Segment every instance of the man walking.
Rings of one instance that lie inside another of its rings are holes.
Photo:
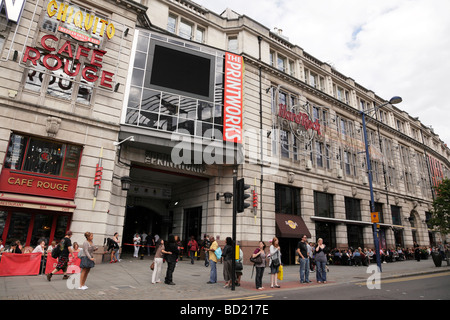
[[[218,261],[218,260],[215,254],[215,250],[218,248],[218,244],[215,240],[214,236],[210,236],[210,240],[211,244],[208,250],[209,256],[209,262],[211,267],[210,274],[210,280],[206,283],[211,284],[213,284],[217,282],[217,272],[216,265]]]
[[[69,279],[69,276],[67,276],[67,271],[69,259],[69,253],[72,254],[72,259],[73,257],[74,259],[73,254],[72,244],[70,239],[72,235],[72,233],[69,229],[64,237],[57,246],[61,247],[60,248],[60,251],[57,264],[55,268],[51,273],[47,274],[47,280],[50,281],[53,275],[54,274],[60,270],[63,270],[63,280]],[[55,250],[55,248],[52,249]]]
[[[311,281],[309,280],[310,264],[308,253],[307,242],[307,236],[303,235],[301,240],[298,244],[297,252],[299,256],[300,260],[300,283],[310,283]]]

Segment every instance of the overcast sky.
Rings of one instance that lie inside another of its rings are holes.
[[[393,96],[402,96],[403,102],[397,106],[413,117],[418,117],[425,126],[432,126],[434,130],[444,142],[450,145],[450,103],[447,98],[450,86],[450,0],[274,0],[195,0],[193,1],[220,15],[227,7],[240,14],[244,14],[262,24],[273,31],[275,27],[283,30],[283,35],[288,37],[290,41],[321,61],[328,63],[341,73],[351,78],[387,101]]]

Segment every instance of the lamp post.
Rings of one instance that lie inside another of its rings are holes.
[[[373,187],[372,174],[370,159],[369,147],[367,137],[367,133],[365,116],[367,112],[371,111],[375,111],[380,108],[386,105],[391,104],[397,104],[402,102],[402,97],[394,96],[387,102],[381,105],[370,110],[360,112],[362,116],[362,121],[364,137],[365,149],[367,166],[369,183],[371,202],[370,200],[371,208],[371,213],[375,211],[375,207]],[[373,232],[374,240],[376,255],[376,259],[379,273],[381,271],[380,248],[379,243],[379,239],[377,229],[377,223],[373,223]]]

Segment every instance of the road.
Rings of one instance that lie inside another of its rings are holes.
[[[416,276],[412,276],[381,280],[380,288],[369,289],[365,282],[326,284],[309,288],[284,290],[280,289],[267,289],[256,294],[252,295],[246,295],[232,300],[307,300],[315,299],[326,300],[450,300],[450,272]]]

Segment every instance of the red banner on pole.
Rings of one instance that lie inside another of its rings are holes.
[[[0,276],[16,276],[31,275],[35,275],[39,274],[40,265],[42,253],[28,253],[24,254],[8,253],[3,253],[0,263]]]
[[[78,252],[73,252],[74,258],[69,254],[68,268],[67,273],[70,274],[74,273],[78,273],[82,270],[79,268],[81,260],[82,259],[78,258]],[[57,259],[52,258],[50,253],[47,256],[47,261],[45,270],[45,274],[51,273],[56,267],[57,263]],[[63,270],[59,270],[59,271],[54,274],[63,274]]]

